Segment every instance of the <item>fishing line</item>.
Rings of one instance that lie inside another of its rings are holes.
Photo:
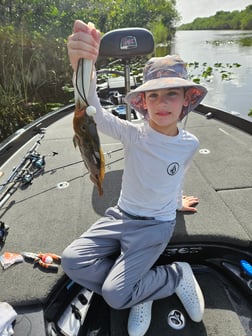
[[[124,148],[123,147],[118,149],[107,151],[109,152],[104,152],[104,155],[108,155],[106,156],[111,157],[111,154],[118,152],[123,150]]]

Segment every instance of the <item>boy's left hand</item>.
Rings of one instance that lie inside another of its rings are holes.
[[[80,20],[75,20],[73,28],[73,34],[68,37],[68,41],[67,45],[69,58],[74,71],[76,71],[79,58],[91,59],[95,62],[98,56],[101,33],[95,27],[93,23],[89,23],[87,24]]]
[[[197,212],[197,210],[194,206],[198,204],[199,202],[198,198],[193,196],[187,196],[183,195],[182,200],[182,209],[181,207],[180,211],[189,212]]]

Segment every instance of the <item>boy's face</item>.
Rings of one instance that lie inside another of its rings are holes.
[[[189,100],[185,92],[184,88],[173,88],[169,89],[165,89],[150,91],[145,92],[144,103],[144,107],[148,110],[149,122],[151,126],[159,132],[169,134],[167,133],[177,130],[177,123],[179,119],[183,106],[187,106]]]

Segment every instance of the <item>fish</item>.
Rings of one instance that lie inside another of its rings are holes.
[[[86,167],[90,174],[90,179],[97,187],[99,196],[103,196],[103,188],[102,184],[105,176],[105,161],[103,152],[100,144],[100,140],[95,121],[93,117],[96,111],[93,106],[89,106],[86,98],[89,90],[93,66],[92,60],[80,59],[78,65],[76,73],[76,78],[74,90],[75,94],[75,107],[73,119],[73,126],[74,132],[73,141],[75,148],[78,147],[80,151],[82,159]]]

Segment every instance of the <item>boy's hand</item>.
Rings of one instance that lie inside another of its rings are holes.
[[[99,47],[101,35],[99,31],[95,27],[93,23],[89,23],[87,24],[80,20],[76,20],[73,27],[73,34],[68,37],[68,41],[67,45],[69,58],[74,71],[77,69],[78,61],[80,58],[93,59],[95,63],[99,53]]]
[[[180,211],[189,212],[197,212],[197,210],[194,206],[195,204],[196,206],[199,202],[198,198],[193,196],[183,196],[182,199],[182,209],[181,207]]]

